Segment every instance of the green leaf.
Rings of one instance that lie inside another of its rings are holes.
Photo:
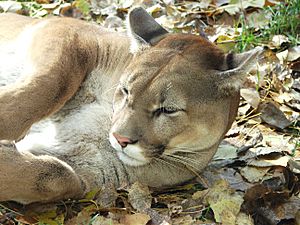
[[[85,15],[87,15],[88,14],[90,10],[90,6],[87,0],[76,0],[75,2],[75,6]]]
[[[64,214],[61,214],[57,215],[56,210],[51,210],[53,211],[50,211],[40,214],[35,217],[38,220],[38,224],[41,225],[46,225],[44,224],[51,225],[60,225],[64,224]]]

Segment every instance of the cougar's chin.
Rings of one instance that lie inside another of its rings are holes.
[[[117,154],[120,160],[125,164],[131,166],[142,166],[148,164],[150,161],[145,158],[144,160],[139,160],[141,159],[134,158],[130,156],[124,152],[119,152],[118,150]]]
[[[122,148],[116,139],[111,133],[109,136],[109,140],[112,146],[116,151],[119,158],[124,164],[131,166],[142,166],[148,164],[150,161],[150,159],[146,158],[143,153],[143,149],[137,144],[132,145],[130,144],[128,145],[124,148]]]

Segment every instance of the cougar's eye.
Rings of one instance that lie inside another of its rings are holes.
[[[121,87],[121,92],[122,90],[123,94],[128,95],[129,92],[127,88],[125,87]]]
[[[165,114],[170,115],[174,114],[179,111],[181,110],[175,108],[169,107],[161,107],[154,111],[154,115],[157,116],[162,115],[160,114]]]
[[[118,89],[119,94],[126,95],[126,97],[129,93],[128,89],[125,84],[120,83]]]

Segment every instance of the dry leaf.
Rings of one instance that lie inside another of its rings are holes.
[[[142,183],[136,182],[130,187],[130,188],[128,191],[128,199],[133,208],[134,208],[139,212],[143,212],[147,209],[151,207],[152,197],[150,193],[149,188],[145,185],[140,184]]]
[[[35,217],[38,221],[38,222],[42,224],[53,225],[60,225],[64,223],[64,214],[57,214],[56,210],[52,210],[52,211],[47,212],[36,215]]]
[[[0,1],[0,9],[2,9],[4,13],[5,12],[17,12],[17,11],[22,9],[22,4],[20,2],[12,1]]]
[[[98,194],[94,197],[96,197],[96,203],[100,205],[98,206],[105,207],[111,207],[115,206],[115,202],[119,195],[115,189],[114,187],[110,187],[108,184],[108,186],[101,188],[103,189],[99,192],[95,194]]]
[[[299,212],[300,208],[300,201],[299,197],[293,196],[289,199],[289,194],[288,192],[272,190],[272,189],[261,184],[254,186],[247,191],[244,197],[245,201],[243,205],[245,210],[250,213],[254,215],[255,220],[261,224],[296,224],[296,218]]]
[[[114,220],[110,218],[106,218],[102,216],[97,216],[93,221],[91,224],[90,220],[88,223],[84,223],[80,224],[81,223],[75,223],[71,225],[78,225],[76,224],[83,225],[87,224],[90,225],[125,225],[121,223],[118,223],[120,222]]]
[[[269,168],[264,168],[249,166],[245,166],[247,167],[243,167],[240,171],[242,176],[250,182],[253,183],[253,182],[257,182],[263,179],[264,175],[269,171]]]
[[[96,207],[95,205],[91,205],[82,209],[78,214],[78,215],[69,220],[64,224],[66,225],[83,224],[89,224],[89,223],[91,220],[91,214],[96,211]]]
[[[217,152],[216,153],[213,158],[213,160],[232,159],[233,159],[237,157],[237,148],[232,145],[228,144],[226,144],[223,142],[218,148]]]
[[[248,163],[248,165],[260,167],[264,167],[277,166],[281,166],[286,167],[288,162],[290,159],[290,157],[288,156],[284,156],[282,157],[278,157],[280,158],[270,160],[268,159],[251,160]]]
[[[274,35],[272,39],[272,42],[271,43],[273,47],[278,48],[284,43],[289,42],[288,36],[287,38],[285,35]]]
[[[294,61],[300,58],[300,45],[299,45],[288,49],[288,52],[287,61]]]
[[[185,216],[183,216],[175,218],[172,221],[172,225],[192,225],[196,224],[196,219],[195,219],[189,215]]]
[[[217,170],[213,168],[209,167],[205,169],[201,175],[202,175],[205,180],[210,186],[214,184],[217,181],[221,179],[223,179],[227,181],[232,189],[243,191],[247,190],[252,185],[244,181],[243,177],[237,171],[232,168],[222,168],[218,170]]]
[[[205,202],[210,206],[214,213],[214,215],[216,222],[220,222],[223,224],[232,225],[230,224],[235,225],[238,213],[240,212],[240,208],[243,202],[243,197],[232,189],[230,187],[228,182],[224,180],[219,180],[214,184],[212,188],[209,188],[206,195],[204,195],[204,202]]]
[[[245,99],[247,103],[251,105],[253,108],[257,108],[260,102],[260,97],[258,91],[254,89],[250,88],[248,89],[242,89],[240,90],[241,96]]]
[[[240,212],[237,217],[236,221],[236,225],[254,225],[254,222],[251,216],[244,213]]]
[[[282,64],[287,60],[288,54],[288,50],[287,50],[277,53],[276,54],[277,57]]]
[[[121,218],[120,222],[125,225],[146,225],[150,219],[150,216],[146,214],[136,213],[137,214],[127,215],[126,215],[122,218]]]
[[[300,161],[298,160],[299,161],[291,159],[288,161],[288,163],[289,167],[292,172],[296,174],[300,174]]]
[[[271,102],[266,102],[262,104],[261,105],[259,108],[260,113],[261,113],[260,117],[263,121],[272,126],[278,128],[283,129],[290,125],[291,123],[285,116],[283,112],[273,103]]]
[[[270,20],[272,17],[272,15],[270,11],[263,10],[261,9],[262,10],[257,10],[248,14],[247,15],[247,24],[249,27],[256,28],[262,28],[262,29],[266,28],[269,24]]]

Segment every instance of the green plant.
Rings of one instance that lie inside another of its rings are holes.
[[[206,221],[208,216],[211,211],[211,207],[209,206],[207,207],[205,207],[202,211],[198,219],[204,222],[205,221]]]
[[[263,32],[264,35],[269,36],[278,34],[282,34],[287,36],[293,45],[296,45],[300,43],[299,35],[300,23],[300,1],[298,0],[287,0],[284,4],[280,4],[274,7],[267,7],[267,11],[268,9],[272,14],[272,20],[271,20],[269,25],[269,29],[265,29]]]
[[[299,34],[300,26],[300,0],[287,0],[272,7],[268,6],[264,8],[264,11],[271,14],[271,18],[267,27],[256,30],[253,28],[249,28],[247,21],[244,15],[241,15],[240,19],[237,24],[237,26],[240,26],[242,30],[239,38],[237,39],[236,50],[240,52],[258,45],[263,43],[267,43],[271,40],[274,35],[279,35],[279,34],[287,36],[290,42],[290,45],[293,46],[300,44],[300,38]]]
[[[293,157],[296,156],[296,151],[300,149],[300,141],[298,140],[296,140],[295,143],[295,145],[292,151],[292,154],[291,154]]]
[[[247,49],[249,49],[259,44],[256,36],[252,28],[248,28],[244,15],[241,15],[238,23],[236,24],[239,25],[240,23],[242,29],[239,37],[237,40],[236,49],[239,52],[243,52]],[[237,29],[237,26],[236,27]]]

